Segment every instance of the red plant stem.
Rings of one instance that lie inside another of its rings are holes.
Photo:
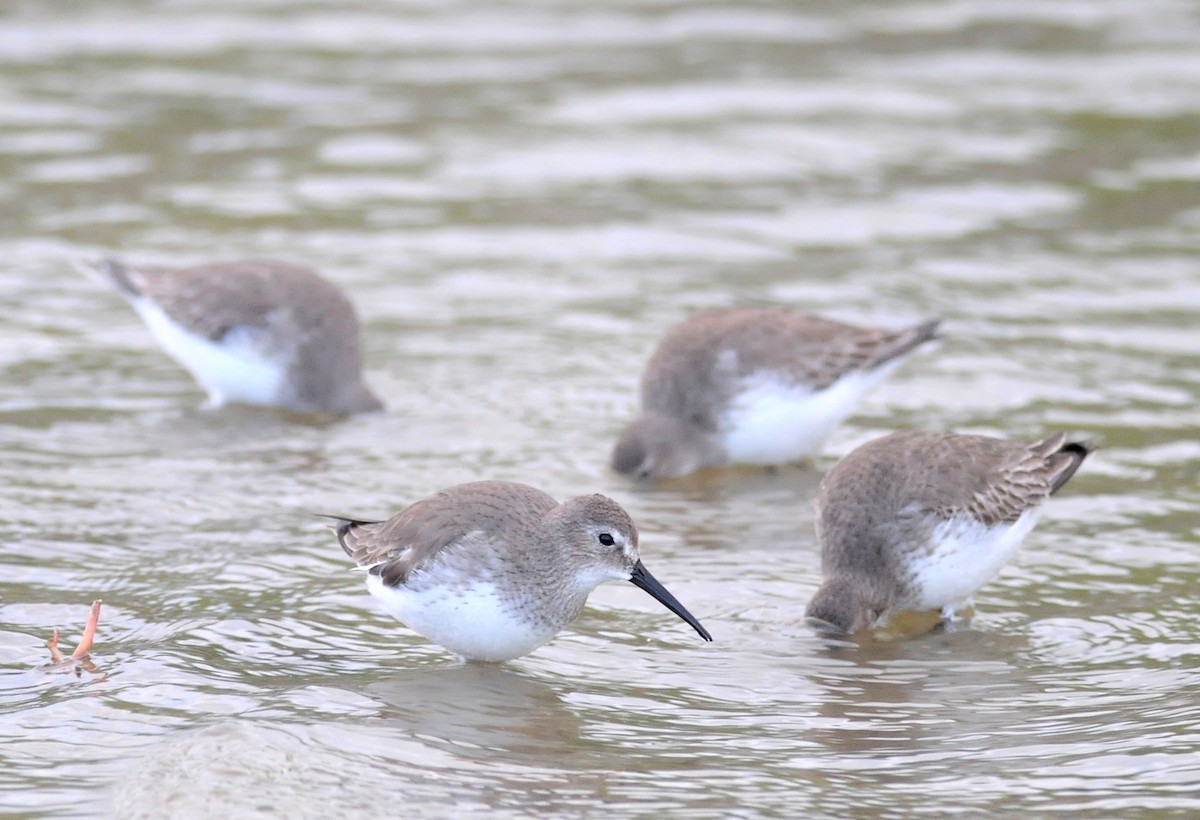
[[[92,605],[82,638],[77,647],[71,655],[72,659],[79,659],[87,655],[92,645],[98,624],[102,601],[97,599]],[[52,648],[52,655],[55,650]]]
[[[50,652],[51,658],[51,662],[55,664],[62,663],[64,659],[62,654],[58,647],[59,637],[58,629],[54,629],[52,638],[45,643]]]

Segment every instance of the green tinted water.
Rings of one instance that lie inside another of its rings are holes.
[[[126,3],[11,3],[0,20],[0,339],[0,807],[16,813],[120,817],[608,814],[898,816],[918,811],[1113,814],[1200,809],[1200,698],[1196,697],[1200,339],[1200,20],[1188,2],[680,3]],[[1062,428],[1098,439],[1103,447],[1050,507],[1015,564],[979,595],[970,629],[853,651],[827,649],[801,623],[819,576],[811,506],[820,472],[858,443],[898,427],[1037,437]],[[382,517],[441,486],[482,477],[527,481],[562,497],[599,490],[621,501],[640,525],[645,563],[714,633],[709,646],[631,585],[602,587],[577,625],[527,659],[499,668],[461,667],[377,611],[315,511]],[[792,304],[852,321],[894,326],[942,314],[949,338],[896,373],[834,438],[814,471],[729,474],[645,493],[604,469],[611,442],[634,408],[639,367],[664,328],[702,306],[763,302]],[[203,397],[118,298],[74,272],[71,260],[102,254],[160,264],[265,255],[312,264],[346,289],[364,317],[369,378],[390,412],[321,426],[262,410],[197,411]],[[42,642],[58,626],[72,643],[93,598],[106,600],[91,675],[49,674]]]

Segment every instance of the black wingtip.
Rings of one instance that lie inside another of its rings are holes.
[[[98,259],[90,260],[86,263],[88,268],[96,277],[113,286],[127,297],[141,296],[141,291],[132,280],[125,265],[113,257],[104,257]]]
[[[907,329],[886,334],[881,347],[873,354],[873,358],[868,367],[877,367],[882,366],[906,356],[922,345],[943,338],[939,331],[942,321],[942,317],[932,317]]]
[[[940,332],[944,317],[936,316],[925,320],[914,327],[917,338],[922,342],[944,338],[943,334]]]
[[[1050,493],[1054,494],[1071,479],[1087,457],[1098,447],[1094,442],[1088,439],[1064,443],[1054,455],[1059,456],[1066,456],[1068,460],[1059,473],[1055,475],[1052,481]]]
[[[341,546],[349,557],[354,558],[354,550],[346,543],[346,537],[352,527],[379,523],[378,521],[358,520],[335,515],[319,513],[311,513],[315,516],[332,520],[334,523],[329,526],[335,533]]]
[[[1065,452],[1078,454],[1081,459],[1093,452],[1097,449],[1097,445],[1093,442],[1089,440],[1080,440],[1082,441],[1069,442],[1064,445],[1061,451]]]

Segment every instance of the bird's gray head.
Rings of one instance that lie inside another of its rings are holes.
[[[645,591],[691,626],[706,640],[712,641],[711,636],[691,613],[646,570],[640,559],[638,547],[638,532],[630,517],[622,507],[606,496],[596,494],[570,500],[551,512],[548,517],[553,526],[558,527],[564,554],[573,566],[576,592],[584,597],[600,584],[612,580],[629,581]]]
[[[641,480],[673,477],[686,475],[703,467],[715,464],[721,459],[719,449],[711,436],[680,419],[655,413],[647,413],[634,420],[627,426],[614,448],[611,463],[614,470]]]
[[[857,579],[839,575],[827,579],[818,590],[806,609],[806,618],[814,621],[813,626],[827,631],[831,626],[834,630],[847,634],[853,634],[872,627],[883,613],[884,607],[876,603],[869,585]]]
[[[584,595],[601,583],[611,580],[628,580],[639,558],[637,529],[627,512],[618,503],[603,495],[595,494],[572,499],[561,505],[547,516],[547,523],[557,530],[556,537],[564,556],[577,568],[576,581]]]

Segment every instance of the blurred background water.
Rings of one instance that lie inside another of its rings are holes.
[[[114,0],[102,4],[11,0],[0,16],[0,443],[0,812],[32,816],[200,817],[462,815],[878,816],[1068,812],[1096,816],[1200,812],[1198,385],[1200,356],[1200,8],[1188,0],[902,0],[898,2],[449,2]],[[811,502],[821,473],[857,444],[898,427],[1035,437],[1065,428],[1103,447],[1050,507],[1015,564],[981,592],[970,627],[921,639],[837,649],[807,631],[801,613],[819,578]],[[501,667],[462,666],[377,611],[316,512],[383,517],[440,487],[480,476],[526,481],[562,497],[599,490],[621,501],[640,525],[645,563],[715,634],[709,646],[632,585],[603,586],[576,625],[533,656]],[[853,321],[894,327],[941,314],[949,338],[901,368],[830,442],[814,470],[737,471],[642,492],[605,469],[609,447],[635,406],[639,368],[666,327],[704,306],[782,303]],[[363,315],[368,379],[389,405],[387,414],[323,424],[250,408],[200,412],[201,394],[117,296],[76,273],[73,261],[104,254],[148,264],[269,256],[312,265],[345,288]],[[56,626],[73,645],[92,599],[106,600],[90,674],[48,672],[43,642]]]

